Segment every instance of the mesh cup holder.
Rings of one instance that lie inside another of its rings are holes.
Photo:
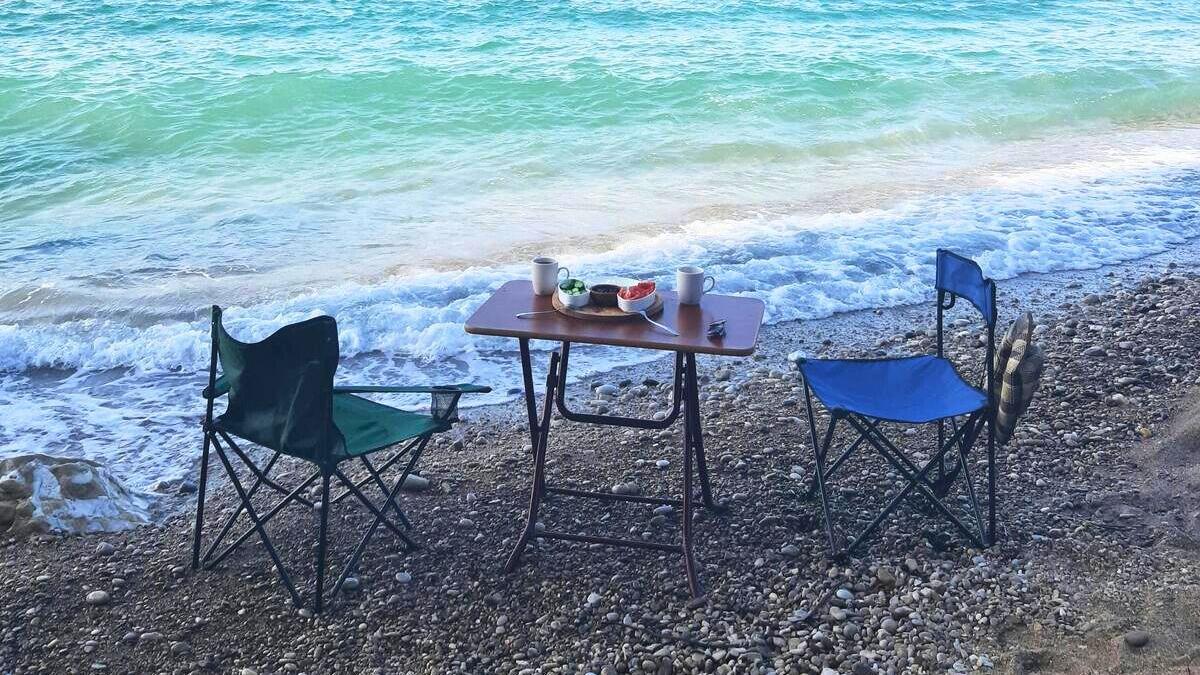
[[[432,416],[439,421],[451,423],[459,421],[458,412],[458,401],[462,393],[453,387],[435,387],[436,391],[431,394],[431,404],[430,411]]]

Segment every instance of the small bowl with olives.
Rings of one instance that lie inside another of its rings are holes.
[[[613,307],[617,306],[617,295],[621,288],[618,284],[607,283],[591,285],[590,292],[591,302],[597,306],[602,307]]]

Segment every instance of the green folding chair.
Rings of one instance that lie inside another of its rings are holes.
[[[408,552],[418,547],[406,531],[412,527],[396,498],[432,436],[449,430],[457,420],[457,405],[462,394],[489,392],[491,388],[468,384],[426,387],[338,387],[332,384],[339,359],[337,326],[334,317],[323,316],[286,326],[258,343],[243,343],[230,336],[222,324],[222,309],[213,305],[209,383],[202,393],[207,401],[192,554],[192,569],[214,568],[257,532],[295,606],[304,604],[264,526],[286,506],[295,503],[320,511],[313,587],[315,612],[323,610],[330,507],[353,495],[375,518],[344,566],[330,599],[336,598],[348,576],[356,569],[365,548],[380,524],[398,536]],[[205,552],[201,555],[210,448],[214,450],[241,502]],[[314,464],[317,471],[289,491],[269,475],[282,454]],[[372,393],[429,393],[432,399],[429,415],[403,411],[359,396]],[[263,486],[285,496],[261,516],[251,500]],[[235,441],[234,436],[274,452],[260,468]],[[239,478],[227,451],[231,452],[252,474],[255,482],[247,489]],[[245,512],[252,526],[222,549],[237,520]],[[348,477],[342,466],[349,461],[361,464],[368,476],[356,482]],[[382,475],[406,457],[408,462],[389,488]],[[391,447],[399,450],[376,467],[369,456]],[[385,498],[381,505],[372,502],[362,490],[373,484]],[[307,500],[303,493],[320,480],[320,504]],[[330,487],[335,478],[346,490],[331,500]],[[226,411],[214,417],[215,400],[226,397]]]

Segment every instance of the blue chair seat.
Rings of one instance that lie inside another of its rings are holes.
[[[987,394],[965,382],[948,359],[924,355],[903,358],[864,360],[805,359],[800,364],[800,368],[811,389],[828,409],[849,412],[888,421],[918,424],[971,413],[987,406]]]

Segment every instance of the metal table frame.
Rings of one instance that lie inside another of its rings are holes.
[[[703,598],[703,590],[694,554],[694,536],[692,522],[695,498],[693,479],[699,477],[702,504],[714,512],[722,510],[713,498],[703,445],[695,352],[676,351],[671,413],[662,420],[656,420],[575,412],[566,407],[565,394],[571,342],[565,341],[551,354],[542,411],[539,417],[533,384],[534,378],[528,338],[523,337],[519,339],[524,383],[524,390],[534,457],[534,476],[525,526],[506,564],[506,573],[516,569],[527,546],[535,538],[551,539],[653,550],[680,554],[684,560],[688,585],[693,599]],[[547,484],[545,469],[550,423],[555,406],[563,418],[573,421],[600,425],[662,430],[670,427],[683,411],[683,499],[654,496],[626,495],[589,491]],[[536,528],[540,506],[550,494],[587,498],[601,501],[669,505],[682,510],[682,542],[673,544],[563,532],[547,529],[539,532]]]

